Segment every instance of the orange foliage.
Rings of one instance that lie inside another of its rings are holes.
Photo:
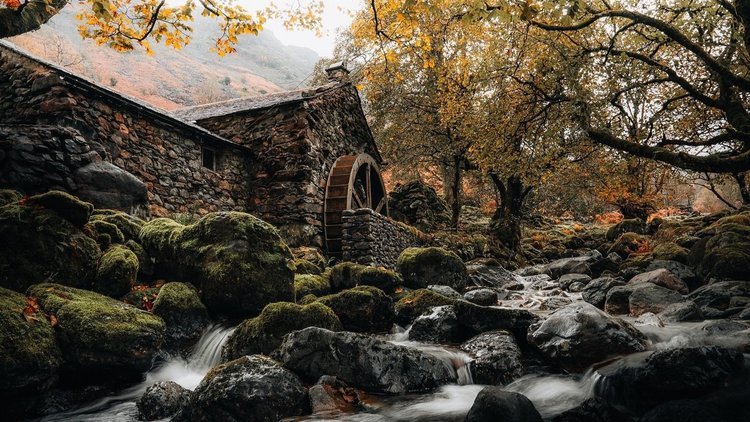
[[[599,214],[594,217],[595,224],[617,224],[623,220],[623,215],[618,211],[606,212],[608,213]]]
[[[670,216],[680,215],[685,214],[681,210],[675,207],[668,207],[657,210],[655,213],[650,214],[646,222],[650,222],[657,218],[662,218]]]
[[[18,9],[22,6],[20,0],[0,0],[0,4],[1,4],[8,8],[13,9]]]

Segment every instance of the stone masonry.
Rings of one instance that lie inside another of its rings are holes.
[[[422,246],[425,242],[425,235],[414,228],[398,222],[375,212],[370,209],[344,210],[343,217],[343,234],[342,238],[343,260],[354,262],[365,265],[380,266],[395,269],[398,256],[408,247]]]

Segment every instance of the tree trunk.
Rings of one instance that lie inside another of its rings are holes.
[[[733,175],[738,185],[743,205],[750,205],[750,189],[747,182],[746,173],[739,173]]]
[[[500,197],[500,201],[490,222],[490,239],[493,244],[497,245],[501,244],[514,251],[518,250],[521,242],[524,200],[533,187],[524,187],[523,182],[519,176],[513,175],[509,177],[504,182],[496,173],[490,173],[490,176],[498,191]]]
[[[451,228],[458,229],[461,209],[462,179],[462,166],[463,159],[459,156],[453,156],[451,160],[443,163],[443,185],[444,195],[451,211]]]

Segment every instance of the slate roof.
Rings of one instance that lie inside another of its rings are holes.
[[[248,149],[191,122],[186,122],[173,116],[167,111],[101,85],[85,77],[78,75],[42,58],[36,56],[5,40],[0,39],[0,48],[4,48],[49,68],[59,75],[67,83],[73,86],[111,100],[125,107],[132,109],[141,114],[146,115],[164,124],[196,134],[200,139],[222,144],[226,144],[243,149]]]
[[[348,84],[340,82],[335,82],[326,84],[321,86],[281,92],[267,95],[234,99],[207,104],[193,106],[175,110],[171,112],[172,116],[187,122],[194,122],[214,117],[224,116],[247,111],[259,110],[301,102],[318,96]]]

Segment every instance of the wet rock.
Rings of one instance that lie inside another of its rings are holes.
[[[479,392],[465,420],[467,422],[542,422],[542,418],[530,400],[524,396],[517,393],[504,391],[499,387],[486,387]]]
[[[649,233],[648,224],[643,220],[635,218],[637,219],[628,219],[614,225],[608,230],[605,236],[606,240],[613,241],[617,239],[622,235],[626,233],[634,233],[642,235],[645,235]]]
[[[523,366],[521,362],[521,352],[513,335],[505,331],[493,331],[477,335],[461,345],[460,349],[468,353],[475,359],[470,366],[474,383],[478,384],[499,385],[507,384],[520,377],[523,372]]]
[[[704,317],[699,307],[691,300],[685,300],[687,301],[672,304],[668,306],[658,314],[660,319],[666,322],[678,322],[701,321],[705,318]]]
[[[0,207],[0,269],[0,286],[23,293],[32,284],[51,279],[63,284],[84,288],[91,288],[101,253],[96,241],[85,234],[82,229],[92,211],[92,206],[64,193],[52,191],[46,194],[34,196],[24,203],[13,203]]]
[[[696,303],[700,307],[711,307],[719,310],[723,310],[728,308],[732,297],[750,297],[750,282],[744,281],[722,281],[703,286],[691,293],[688,297]]]
[[[243,356],[243,357],[215,367],[209,371],[193,393],[189,404],[176,420],[201,422],[206,421],[275,421],[288,417],[306,414],[309,409],[309,401],[307,393],[299,378],[270,358],[261,355]]]
[[[691,268],[686,265],[679,262],[666,260],[661,260],[655,259],[644,269],[647,272],[662,268],[667,270],[686,283],[690,290],[694,290],[701,286],[702,280]]]
[[[596,397],[593,397],[586,400],[578,406],[572,409],[566,411],[552,419],[552,422],[629,422],[630,418],[623,414],[606,402]]]
[[[444,249],[435,247],[428,248],[408,248],[402,252],[398,259],[397,266],[403,278],[405,286],[412,288],[424,288],[431,284],[446,285],[461,292],[468,282],[468,273],[462,260],[455,254]]]
[[[716,235],[709,239],[705,245],[705,252],[702,260],[701,267],[706,276],[721,279],[750,280],[750,225],[742,225],[735,223],[728,223],[718,226]]]
[[[377,333],[390,331],[396,318],[393,300],[381,290],[371,286],[359,286],[331,295],[322,297],[317,300],[332,310],[341,322],[343,329],[348,331]]]
[[[685,301],[685,299],[681,294],[669,289],[649,283],[644,283],[634,288],[628,299],[629,301],[629,312],[631,316],[638,316],[647,312],[658,313],[663,311],[670,305]]]
[[[188,404],[191,392],[173,381],[161,381],[150,385],[136,403],[139,412],[138,419],[148,421],[156,420],[166,418],[177,413]]]
[[[628,285],[634,285],[642,283],[650,283],[673,290],[681,294],[688,294],[688,286],[683,281],[666,269],[658,269],[637,275],[629,280]]]
[[[127,294],[136,283],[136,279],[139,268],[139,262],[137,256],[128,248],[122,245],[112,245],[105,251],[101,257],[94,282],[94,289],[100,293],[115,298],[119,298]]]
[[[628,314],[630,310],[629,300],[631,293],[638,287],[632,286],[615,286],[607,292],[607,297],[604,308],[604,311],[612,315],[619,315]]]
[[[633,322],[637,326],[650,326],[663,327],[664,323],[658,315],[649,312],[641,315]]]
[[[566,274],[562,276],[558,279],[558,283],[563,290],[570,291],[570,286],[575,283],[585,285],[593,279],[590,276],[585,274]]]
[[[524,338],[530,325],[538,320],[537,316],[526,310],[522,309],[518,309],[495,307],[486,307],[477,305],[464,301],[456,301],[454,307],[458,321],[464,327],[474,331],[476,333],[481,333],[494,330],[506,330],[511,332],[518,338]]]
[[[594,279],[583,288],[582,295],[583,300],[591,304],[600,309],[604,308],[608,291],[614,287],[619,286],[623,286],[626,284],[621,280],[609,277],[602,277],[600,278]]]
[[[503,287],[509,284],[517,283],[519,281],[518,276],[499,265],[494,265],[478,262],[471,262],[466,265],[469,278],[469,284],[471,285],[483,287]]]
[[[430,290],[424,289],[420,289],[409,292],[396,302],[395,306],[396,320],[400,325],[406,326],[419,316],[429,311],[434,307],[439,306],[451,305],[456,301]]]
[[[173,350],[185,349],[195,343],[200,337],[209,322],[207,309],[200,300],[198,293],[192,285],[186,283],[170,282],[162,286],[153,304],[152,313],[162,318],[166,325],[166,348]]]
[[[545,265],[543,271],[552,278],[557,279],[566,274],[592,274],[591,266],[602,259],[602,255],[597,251],[591,251],[589,254],[582,256],[560,259]]]
[[[313,413],[317,414],[335,412],[342,412],[353,413],[360,406],[360,399],[358,391],[350,387],[345,383],[332,376],[324,376],[319,379],[317,383],[309,389],[310,405]]]
[[[274,227],[248,214],[237,212],[219,212],[208,214],[195,223],[185,226],[168,219],[159,218],[150,221],[143,226],[140,235],[141,243],[160,266],[162,272],[172,272],[175,278],[194,282],[202,293],[202,301],[212,314],[241,318],[257,315],[268,303],[294,300],[294,277],[291,254]]]
[[[438,285],[428,285],[427,289],[444,296],[451,299],[458,300],[463,300],[463,296],[455,290],[448,286]]]
[[[165,326],[161,318],[121,302],[94,292],[48,283],[31,286],[27,294],[35,298],[45,313],[55,316],[57,321],[57,338],[68,370],[76,372],[76,378],[89,377],[101,381],[100,377],[105,376],[108,381],[119,377],[138,377],[151,367],[153,359],[164,339]]]
[[[33,301],[29,301],[25,295],[0,287],[0,374],[0,399],[11,393],[18,394],[27,394],[46,390],[56,381],[59,368],[62,362],[61,352],[55,338],[54,328],[41,309],[35,308]]]
[[[449,343],[458,343],[466,336],[459,323],[454,308],[450,305],[433,307],[430,312],[419,316],[413,323],[409,335],[410,340],[418,341],[428,343],[444,344]]]
[[[463,299],[472,303],[482,306],[489,306],[496,305],[498,301],[498,294],[494,290],[488,289],[475,289],[477,290],[472,290],[464,294]]]
[[[638,419],[638,422],[729,422],[740,419],[725,419],[720,410],[714,406],[711,406],[702,401],[690,400],[678,400],[665,403],[656,407],[648,412]]]
[[[341,330],[341,323],[335,313],[329,308],[321,303],[316,302],[303,306],[286,302],[280,302],[267,305],[258,317],[246,320],[240,324],[228,339],[222,352],[224,360],[234,360],[244,355],[263,354],[268,355],[281,345],[283,336],[293,331],[313,326],[336,331]]]
[[[602,377],[595,386],[595,394],[619,408],[634,414],[642,414],[661,403],[677,399],[695,399],[741,381],[744,376],[744,360],[741,353],[713,346],[673,349],[641,353],[623,358],[597,370]]]
[[[542,300],[540,304],[539,309],[544,311],[547,310],[555,310],[566,306],[572,303],[572,300],[566,297],[558,296],[552,296],[554,297],[549,297]]]
[[[683,263],[687,263],[689,250],[673,242],[666,242],[658,245],[653,249],[652,254],[653,258],[659,260],[668,260]]]
[[[614,243],[607,252],[608,254],[615,253],[622,257],[623,259],[627,259],[632,253],[640,250],[649,244],[649,237],[630,232],[628,232],[621,235]]]
[[[274,354],[284,366],[310,381],[316,380],[323,375],[332,375],[353,386],[371,392],[398,394],[429,391],[441,385],[456,382],[456,373],[437,358],[415,349],[397,345],[370,336],[348,332],[335,332],[315,327],[310,327],[290,334],[285,337],[282,344]]]
[[[546,357],[566,369],[575,372],[581,372],[593,364],[618,355],[628,354],[645,350],[646,338],[634,327],[621,319],[610,316],[588,303],[575,303],[550,314],[545,320],[533,324],[529,329],[528,341]]]

